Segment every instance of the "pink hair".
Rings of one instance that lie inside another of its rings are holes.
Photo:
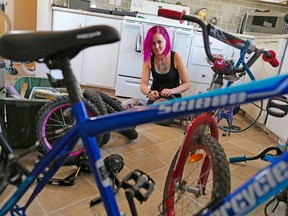
[[[148,61],[151,55],[152,55],[153,37],[156,33],[162,34],[166,41],[166,46],[164,52],[164,57],[166,57],[171,50],[172,48],[169,35],[166,29],[162,26],[154,26],[149,29],[145,38],[143,47],[144,51],[144,62]]]

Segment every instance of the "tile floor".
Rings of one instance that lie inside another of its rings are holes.
[[[165,179],[170,163],[176,151],[182,143],[184,137],[182,128],[176,124],[168,127],[160,126],[152,123],[139,126],[137,128],[139,136],[136,140],[130,141],[118,133],[113,132],[112,137],[109,143],[102,147],[101,153],[105,157],[114,153],[120,154],[124,158],[125,166],[119,175],[120,179],[134,168],[138,168],[148,173],[156,181],[156,187],[154,192],[147,202],[137,206],[139,211],[139,215],[148,216],[159,215],[158,206],[161,202]],[[90,200],[96,198],[99,194],[91,174],[85,173],[81,173],[76,184],[69,187],[48,185],[44,189],[32,204],[26,215],[44,216],[77,215],[105,215],[102,204],[93,207],[89,207]],[[255,125],[248,130],[241,133],[234,133],[229,136],[220,136],[220,142],[225,150],[228,157],[240,155],[254,155],[269,146],[276,145],[276,142],[261,129]],[[267,165],[267,162],[256,160],[241,164],[230,164],[232,183],[232,191],[261,169]],[[121,211],[125,212],[130,215],[129,209],[122,189],[117,197]],[[237,114],[234,120],[234,124],[243,128],[247,126],[250,122],[246,117],[241,114]],[[34,152],[22,159],[24,164],[30,169],[35,162],[37,153]],[[66,166],[61,168],[56,177],[61,178],[65,177],[76,169],[74,166]],[[0,198],[2,204],[7,197],[15,188],[9,187]],[[264,215],[263,207],[261,207],[249,215]],[[23,201],[27,200],[27,196],[24,196]],[[32,190],[28,190],[28,194],[31,194]],[[35,187],[36,183],[32,186]]]

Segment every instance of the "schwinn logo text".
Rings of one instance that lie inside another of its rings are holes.
[[[288,165],[286,161],[281,161],[271,169],[266,171],[264,175],[258,175],[257,180],[251,184],[246,188],[243,189],[236,194],[229,200],[227,201],[211,214],[213,216],[222,216],[239,215],[243,215],[244,212],[250,209],[257,204],[257,200],[262,198],[269,192],[274,189],[278,185],[280,185],[287,181],[288,181],[288,171],[287,167]]]
[[[101,31],[98,31],[94,32],[88,33],[77,35],[77,37],[75,38],[80,39],[87,39],[100,36],[101,35]]]
[[[160,115],[161,114],[165,114],[173,112],[173,113],[178,112],[185,111],[194,110],[209,109],[232,105],[245,102],[247,96],[245,92],[241,92],[243,93],[237,93],[229,95],[218,95],[210,97],[196,99],[192,99],[187,101],[176,102],[172,104],[166,104],[160,105],[158,110]]]

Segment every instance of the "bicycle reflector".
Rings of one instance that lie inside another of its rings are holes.
[[[189,161],[190,163],[197,162],[203,159],[204,155],[205,154],[194,153],[196,154],[192,154],[189,158]]]

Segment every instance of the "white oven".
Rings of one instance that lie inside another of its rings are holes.
[[[145,36],[149,28],[155,25],[162,25],[166,27],[171,38],[173,50],[180,52],[187,64],[189,60],[190,45],[191,47],[193,36],[193,27],[186,24],[188,23],[182,24],[178,21],[155,16],[155,4],[164,7],[166,4],[155,2],[139,0],[132,0],[130,11],[146,11],[146,13],[138,13],[138,17],[124,17],[121,29],[121,38],[119,50],[119,55],[117,69],[116,85],[115,94],[122,97],[134,97],[139,98],[144,97],[140,90],[141,75],[143,59],[142,47]],[[189,11],[186,7],[174,5],[168,4],[169,8],[166,9],[171,9],[175,6],[177,11],[181,11],[185,9]],[[148,13],[151,9],[151,14]]]

